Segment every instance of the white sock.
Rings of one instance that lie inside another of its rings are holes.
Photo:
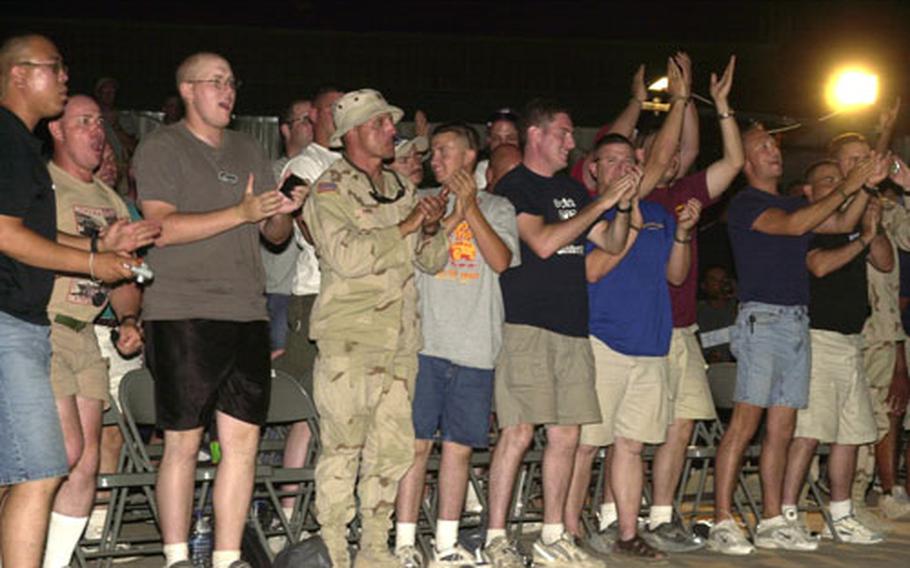
[[[459,525],[459,520],[446,520],[438,519],[437,522],[435,547],[437,551],[445,551],[454,548],[457,542]]]
[[[831,501],[829,504],[829,511],[833,520],[839,520],[852,514],[852,501],[849,499],[841,501]]]
[[[177,562],[189,560],[189,551],[187,542],[181,542],[183,543],[165,544],[163,546],[163,552],[166,562],[166,566],[170,567]]]
[[[560,539],[566,531],[563,523],[554,523],[550,524],[544,523],[542,527],[541,536],[541,541],[546,545],[552,544]]]
[[[94,507],[90,515],[85,533],[86,538],[99,539],[103,531],[104,523],[108,510],[106,505],[100,505],[95,507]]]
[[[229,568],[230,564],[240,559],[240,550],[214,550],[212,558],[212,568]]]
[[[60,568],[69,566],[75,549],[80,539],[88,521],[88,517],[71,517],[52,511],[48,531],[43,566],[45,568]]]
[[[398,550],[406,546],[415,546],[416,542],[416,523],[396,523],[395,527],[396,531],[395,544],[395,549]]]
[[[485,546],[490,544],[495,538],[501,537],[506,538],[506,529],[498,529],[488,528],[486,534]]]
[[[286,507],[282,506],[282,511],[288,521],[290,521],[294,510],[294,506],[288,507]]]
[[[613,502],[604,502],[600,508],[600,531],[606,530],[612,523],[618,519],[618,516],[615,503]]]
[[[649,516],[649,524],[648,526],[649,530],[655,530],[660,524],[669,523],[672,521],[672,514],[673,510],[672,506],[651,506]]]
[[[798,509],[796,505],[788,504],[783,504],[781,507],[781,512],[784,518],[789,520],[792,519],[796,519],[798,516]]]

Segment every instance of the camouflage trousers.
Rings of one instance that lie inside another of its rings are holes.
[[[877,438],[876,443],[881,441],[889,431],[890,423],[886,401],[892,380],[896,359],[896,342],[876,342],[867,345],[863,352],[866,375],[877,429]],[[875,444],[859,446],[856,469],[852,491],[852,498],[857,502],[863,502],[866,493],[875,476],[876,471]]]
[[[411,411],[411,397],[417,369],[417,353],[380,350],[344,341],[321,341],[314,371],[314,399],[320,418],[321,453],[316,466],[316,514],[335,566],[346,566],[348,562],[343,543],[347,524],[355,517],[356,505],[354,491],[356,485],[363,525],[363,548],[377,547],[385,550],[398,483],[413,462],[414,435]]]

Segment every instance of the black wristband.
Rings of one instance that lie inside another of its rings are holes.
[[[631,202],[628,206],[628,207],[624,208],[620,207],[617,203],[616,209],[618,213],[627,213],[631,212],[632,208]]]
[[[90,251],[94,253],[99,253],[98,244],[99,239],[97,233],[91,235],[90,240]]]

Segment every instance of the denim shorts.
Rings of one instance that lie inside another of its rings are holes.
[[[67,460],[59,418],[50,382],[50,352],[49,326],[32,324],[0,312],[0,485],[9,485],[34,480],[63,476],[68,472]]]
[[[784,306],[753,302],[741,303],[735,325],[731,331],[731,351],[737,359],[737,378],[734,396],[735,401],[762,407],[781,406],[799,409],[807,406],[808,401],[811,355],[809,328],[809,320],[806,306]]]
[[[291,298],[289,294],[268,293],[266,296],[269,319],[269,327],[270,347],[272,351],[286,348],[288,332],[288,310]]]
[[[418,355],[418,371],[413,402],[413,421],[416,439],[433,440],[438,430],[442,440],[477,448],[486,448],[489,444],[489,436],[493,389],[494,370],[481,369],[458,365],[446,359],[423,355]]]

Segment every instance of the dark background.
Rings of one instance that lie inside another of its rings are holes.
[[[329,83],[345,88],[376,87],[409,112],[418,107],[426,109],[432,120],[462,119],[479,122],[494,108],[506,105],[519,106],[533,95],[555,95],[571,106],[577,124],[595,126],[612,117],[627,99],[629,78],[639,62],[648,64],[648,77],[661,75],[667,53],[683,47],[695,60],[695,91],[708,96],[708,72],[721,69],[730,53],[739,55],[733,103],[737,109],[801,117],[816,117],[826,113],[821,88],[829,72],[843,61],[863,61],[880,73],[884,98],[907,90],[909,2],[808,1],[804,2],[703,1],[671,2],[535,0],[515,1],[388,0],[373,2],[294,0],[251,0],[245,3],[174,1],[69,2],[0,0],[0,34],[39,31],[55,40],[71,68],[71,92],[87,92],[99,76],[115,76],[121,83],[118,107],[156,109],[173,89],[173,73],[180,60],[193,51],[210,50],[225,54],[244,83],[236,111],[241,114],[273,114],[291,98],[311,93],[319,85]]]

